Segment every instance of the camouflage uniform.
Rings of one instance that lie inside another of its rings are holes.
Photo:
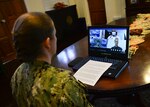
[[[24,63],[20,65],[14,74],[11,80],[12,92],[17,102],[19,107],[90,107],[92,106],[88,101],[86,97],[85,90],[85,86],[81,83],[76,80],[73,76],[71,76],[67,70],[59,69],[61,68],[56,68],[45,62],[39,61],[34,61],[36,62],[28,63]]]

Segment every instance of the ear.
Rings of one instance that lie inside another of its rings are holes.
[[[52,48],[51,47],[51,43],[49,42],[51,42],[49,37],[48,36],[44,42],[44,47],[48,49]]]

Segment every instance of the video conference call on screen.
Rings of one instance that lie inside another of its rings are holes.
[[[110,28],[100,29],[96,28],[94,29],[90,29],[89,31],[90,39],[89,37],[90,43],[90,48],[91,50],[95,49],[99,49],[99,51],[105,52],[109,52],[107,51],[114,53],[114,52],[116,53],[120,53],[124,54],[126,50],[126,42],[127,38],[125,37],[127,37],[127,33],[126,29],[122,28],[117,29],[113,28],[115,29]]]

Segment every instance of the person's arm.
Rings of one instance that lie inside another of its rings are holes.
[[[92,107],[92,106],[89,101],[88,101],[86,92],[86,88],[83,84],[78,81],[73,77],[71,77],[71,79],[67,81],[67,82],[64,86],[64,87],[63,91],[68,93],[65,93],[67,98],[69,102],[68,105],[69,103],[75,106],[82,107]]]
[[[48,106],[57,107],[92,107],[92,106],[86,97],[86,93],[85,91],[86,89],[83,84],[79,82],[71,75],[69,73],[67,70],[63,70],[56,68],[50,67],[52,68],[47,69],[47,71],[41,73],[40,78],[37,77],[37,81],[35,81],[34,85],[32,88],[32,92],[33,96],[31,96],[32,105],[33,103],[35,106],[35,107],[39,106],[40,107],[50,107]],[[49,71],[50,69],[50,73]]]
[[[60,107],[92,107],[92,106],[89,101],[88,101],[86,92],[86,88],[82,83],[78,81],[71,75],[68,72],[64,71],[59,73],[58,73],[56,78],[57,80],[57,81],[53,87],[51,89],[51,95],[54,97],[50,100],[52,100]],[[53,100],[54,98],[55,100],[55,101]]]

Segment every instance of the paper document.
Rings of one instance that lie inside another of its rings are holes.
[[[89,85],[94,86],[99,79],[102,75],[112,64],[112,63],[101,62],[97,61],[90,60],[80,68],[74,75],[75,78],[80,81],[84,83]]]

